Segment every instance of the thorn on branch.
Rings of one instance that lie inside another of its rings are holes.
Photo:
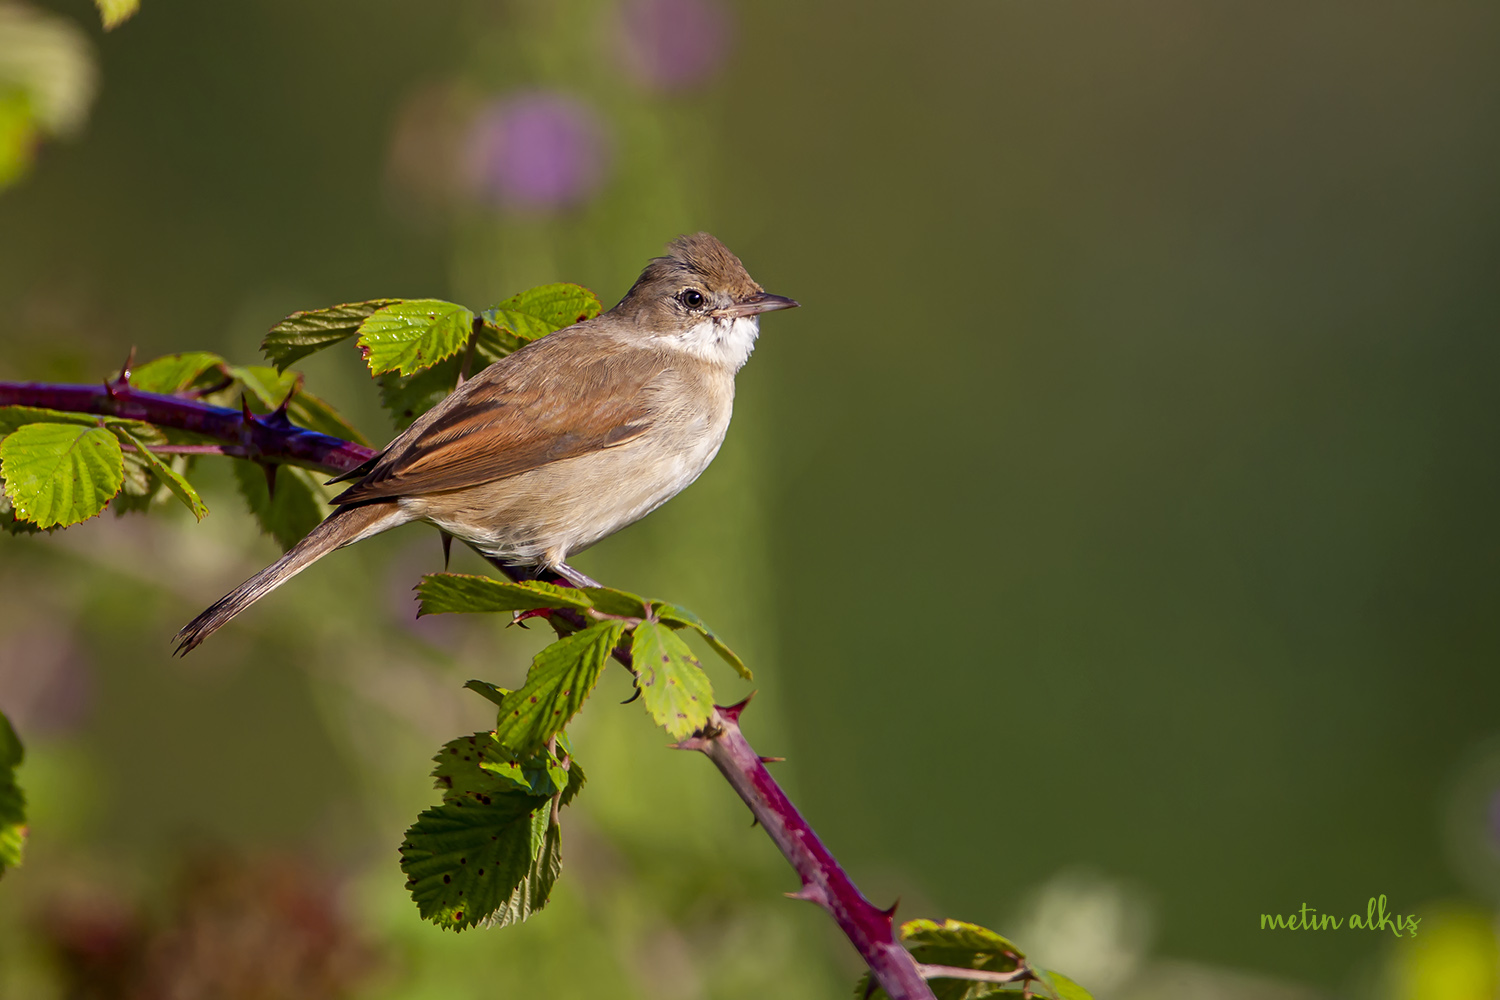
[[[451,556],[451,548],[453,537],[450,533],[440,528],[439,530],[440,534],[444,560],[444,571],[446,572],[449,568]],[[518,622],[514,619],[511,624],[515,624]]]
[[[759,759],[762,764],[767,764],[783,762],[787,759],[785,757],[760,755]]]
[[[264,462],[260,462],[261,467],[266,479],[268,494],[268,499],[274,499],[277,475],[280,466],[276,463]]]
[[[709,741],[701,736],[695,734],[680,741],[674,744],[669,744],[669,749],[703,751],[707,749]]]
[[[809,883],[796,892],[785,894],[788,898],[812,903],[822,906],[826,905],[825,893],[819,888],[813,884]]]
[[[896,901],[888,908],[880,911],[886,918],[888,922],[893,922],[896,913],[901,901],[899,896]]]
[[[740,716],[746,706],[750,703],[756,692],[752,692],[741,701],[731,706],[716,706],[717,711],[730,722],[737,723]]]
[[[115,398],[117,391],[129,389],[129,381],[136,353],[136,349],[133,344],[121,368],[119,375],[114,380],[106,380],[104,384],[107,393],[111,398]]]

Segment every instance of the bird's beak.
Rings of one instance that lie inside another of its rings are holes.
[[[717,316],[734,318],[754,316],[764,312],[798,307],[799,303],[790,298],[763,292],[758,292],[723,309],[716,310]]]

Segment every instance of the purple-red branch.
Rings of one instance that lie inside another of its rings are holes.
[[[793,896],[816,903],[828,911],[870,968],[873,978],[893,1000],[935,1000],[915,958],[894,939],[891,910],[881,910],[864,897],[770,774],[739,728],[738,721],[746,702],[717,709],[707,727],[678,746],[703,752],[713,761],[799,875],[803,888]],[[208,405],[189,398],[142,392],[120,381],[99,385],[0,382],[0,406],[25,406],[138,420],[215,439],[220,445],[207,447],[224,454],[265,462],[288,462],[336,473],[348,472],[372,458],[377,452],[354,443],[295,426],[281,413],[257,417],[246,411]],[[630,666],[628,652],[618,649],[616,658]]]

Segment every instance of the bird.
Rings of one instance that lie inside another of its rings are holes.
[[[174,637],[182,656],[245,609],[332,551],[413,521],[428,522],[499,563],[538,575],[547,570],[576,587],[598,585],[568,564],[568,558],[647,515],[695,481],[720,450],[731,419],[736,375],[752,354],[762,313],[799,306],[794,299],[768,293],[751,277],[740,260],[714,236],[703,232],[676,237],[662,257],[652,258],[619,303],[598,316],[541,337],[483,369],[395,437],[381,453],[339,480],[355,480],[331,501],[334,511],[290,550],[200,614]]]

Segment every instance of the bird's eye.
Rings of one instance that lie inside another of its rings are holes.
[[[705,296],[699,290],[690,288],[680,293],[679,300],[687,307],[693,309],[701,308],[705,303]]]

